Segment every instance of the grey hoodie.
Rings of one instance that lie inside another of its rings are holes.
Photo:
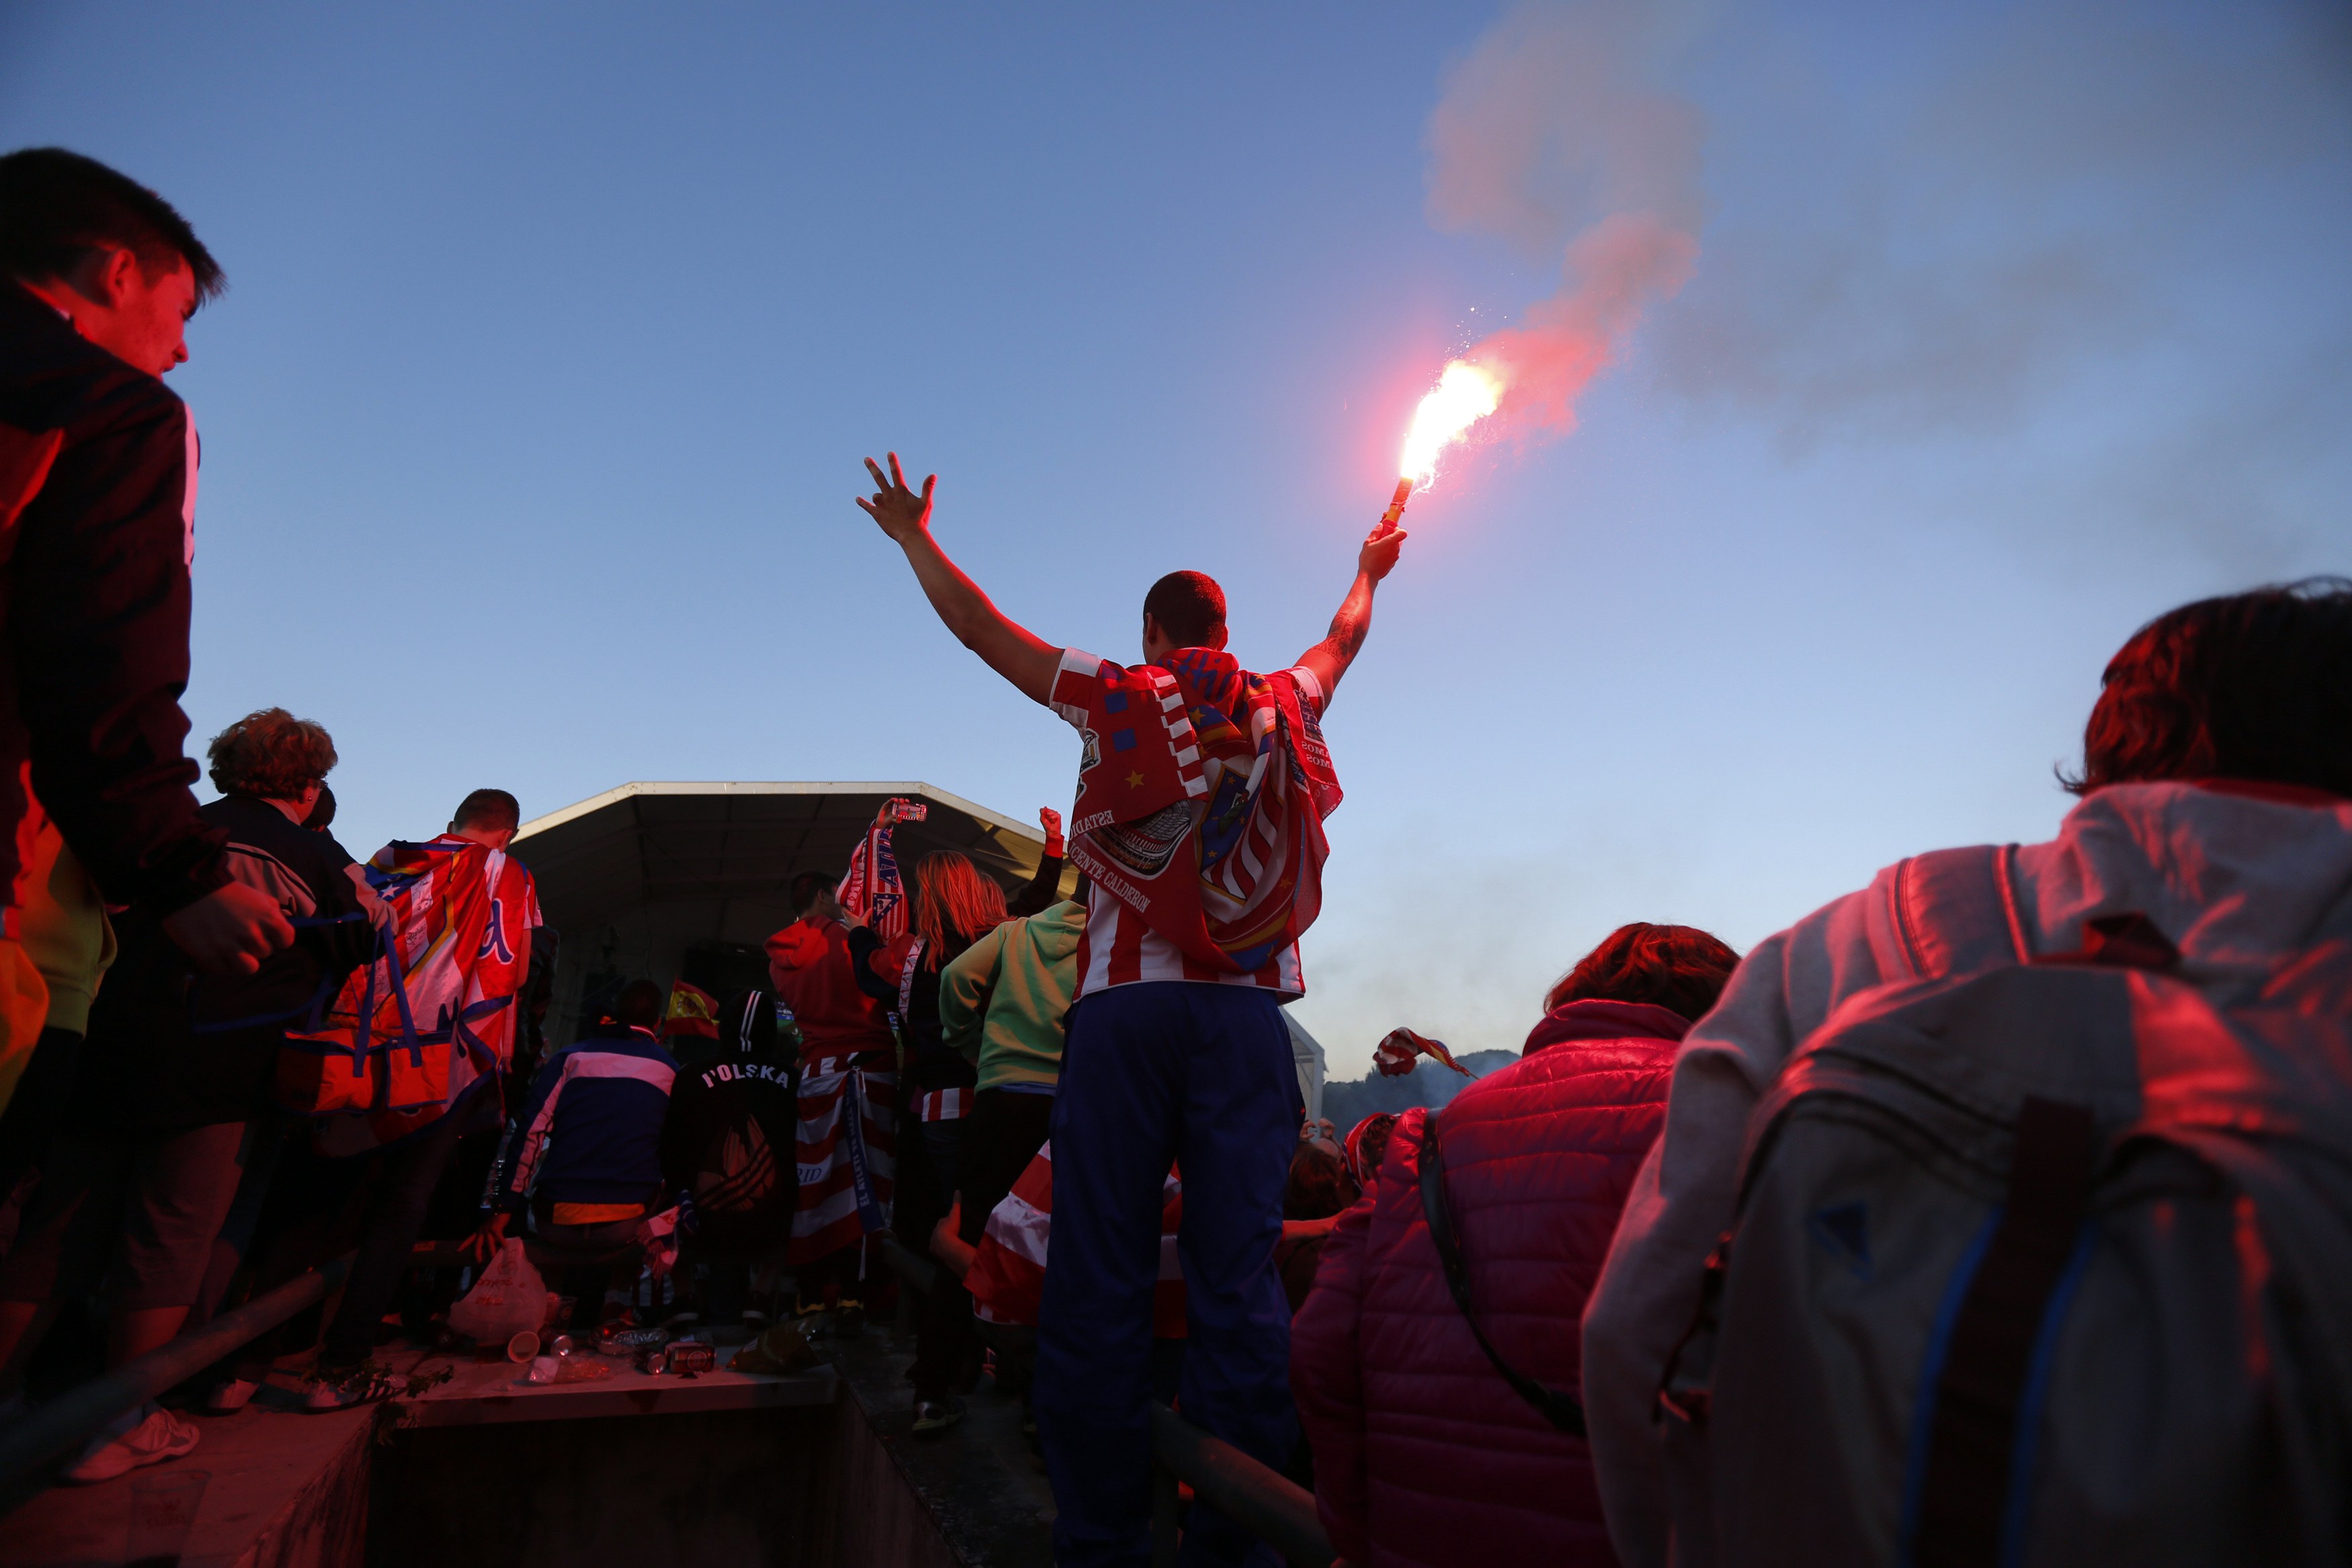
[[[1675,1070],[1664,1133],[1643,1166],[1584,1318],[1583,1397],[1602,1500],[1614,1547],[1630,1568],[1664,1568],[1671,1543],[1654,1401],[1666,1363],[1693,1319],[1706,1257],[1734,1217],[1737,1176],[1748,1115],[1792,1052],[1849,996],[1921,973],[1917,955],[1985,950],[1989,933],[1939,931],[1914,907],[1896,908],[1893,867],[1865,890],[1843,897],[1759,946],[1747,956],[1714,1010],[1687,1035]],[[1996,935],[1998,949],[2041,955],[2079,949],[2086,919],[2130,911],[2147,915],[2182,952],[2181,974],[2224,1006],[2249,1002],[2290,956],[2329,948],[2321,1003],[2334,1018],[2352,1012],[2352,802],[2273,799],[2186,783],[2113,785],[2086,798],[2066,817],[2054,841],[2019,848],[2008,860],[2021,929]]]

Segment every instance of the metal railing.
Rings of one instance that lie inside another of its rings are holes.
[[[324,1300],[347,1274],[352,1260],[348,1254],[257,1298],[158,1349],[103,1374],[43,1404],[0,1434],[0,1514],[45,1490],[47,1467],[82,1445],[111,1421],[184,1381],[311,1305]]]
[[[1284,1476],[1227,1443],[1191,1425],[1168,1406],[1155,1403],[1151,1409],[1153,1452],[1162,1474],[1156,1490],[1153,1534],[1154,1568],[1175,1563],[1178,1545],[1176,1482],[1191,1486],[1196,1496],[1282,1553],[1291,1563],[1328,1568],[1337,1556],[1318,1520],[1314,1496]]]
[[[1168,1568],[1176,1562],[1181,1534],[1179,1482],[1296,1564],[1327,1568],[1337,1557],[1321,1526],[1312,1494],[1228,1443],[1191,1425],[1169,1406],[1154,1402],[1150,1413],[1154,1460],[1153,1561],[1156,1568]],[[929,1292],[939,1278],[939,1264],[919,1256],[894,1238],[884,1238],[880,1249],[883,1260],[917,1291]]]

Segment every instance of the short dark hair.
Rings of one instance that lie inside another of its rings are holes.
[[[506,790],[494,789],[477,789],[465,797],[453,815],[451,825],[453,830],[478,829],[493,831],[515,829],[520,824],[520,806],[516,798]]]
[[[184,218],[158,193],[102,163],[59,147],[25,149],[0,157],[0,274],[29,280],[61,278],[71,273],[86,255],[104,246],[130,249],[151,279],[184,262],[191,272],[199,303],[217,297],[226,287],[224,272]]]
[[[2305,786],[2352,798],[2352,579],[2319,577],[2186,604],[2147,623],[2109,661],[2085,731],[2082,771],[2061,779],[2077,795],[2122,782],[2227,778]]]
[[[1685,925],[1631,923],[1611,934],[1555,985],[1544,1002],[1548,1012],[1573,1000],[1601,999],[1659,1005],[1695,1023],[1712,1009],[1740,959],[1737,952],[1707,932]]]
[[[789,901],[795,916],[806,915],[820,894],[836,886],[836,879],[823,873],[803,872],[793,877],[788,885]]]
[[[331,826],[337,814],[337,802],[333,790],[321,780],[319,795],[313,807],[303,821],[302,826],[315,831],[326,832]]]
[[[255,711],[231,724],[213,738],[208,747],[209,778],[225,795],[241,795],[273,800],[297,800],[310,785],[321,782],[339,760],[330,735],[316,722],[297,718],[286,709],[275,706]]]
[[[617,1023],[651,1030],[657,1027],[663,1016],[666,998],[661,988],[650,979],[631,980],[618,992],[613,1003],[610,1016]]]
[[[1164,575],[1149,591],[1142,609],[1178,646],[1205,646],[1217,631],[1225,626],[1226,599],[1216,580],[1202,572],[1185,570]]]

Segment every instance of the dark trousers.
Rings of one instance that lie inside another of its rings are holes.
[[[1053,1120],[1054,1220],[1041,1313],[1034,1407],[1057,1505],[1054,1548],[1058,1565],[1150,1563],[1151,1333],[1164,1177],[1179,1163],[1185,1189],[1179,1247],[1187,1290],[1188,1332],[1180,1396],[1185,1418],[1276,1469],[1289,1459],[1298,1429],[1288,1385],[1289,1312],[1271,1254],[1281,1231],[1281,1197],[1302,1110],[1290,1040],[1273,994],[1249,987],[1152,981],[1087,995],[1074,1008]],[[1181,1561],[1276,1564],[1275,1553],[1205,1504],[1193,1506]]]
[[[987,1089],[977,1093],[961,1155],[960,1191],[962,1204],[958,1234],[966,1244],[978,1245],[990,1214],[1009,1193],[1047,1137],[1053,1112],[1055,1095],[1012,1092],[1002,1089]]]
[[[110,1274],[113,1306],[125,1311],[189,1307],[197,1302],[215,1237],[228,1212],[253,1147],[252,1123],[224,1123],[189,1128],[158,1129],[72,1126],[60,1132],[29,1204],[16,1241],[0,1272],[0,1299],[19,1302],[43,1301],[86,1293]]]
[[[917,1322],[917,1354],[911,1375],[918,1401],[942,1401],[978,1357],[971,1299],[954,1276],[941,1269],[920,1301]],[[902,1236],[901,1243],[922,1257],[929,1258],[930,1228],[953,1201],[968,1123],[965,1119],[919,1123],[925,1154],[937,1183],[937,1216],[928,1216],[920,1233]]]
[[[71,1098],[79,1051],[84,1037],[79,1032],[48,1027],[43,1030],[4,1112],[0,1112],[0,1200],[12,1194],[26,1174],[40,1163]]]
[[[356,1235],[354,1263],[317,1359],[321,1366],[348,1367],[371,1357],[378,1324],[399,1293],[430,1200],[455,1148],[463,1115],[446,1116],[409,1141],[369,1155],[329,1159],[314,1153],[307,1128],[297,1127],[282,1148],[278,1170],[248,1249],[257,1260],[250,1293],[257,1295],[292,1280],[339,1250],[341,1239]],[[275,1334],[257,1339],[246,1352],[247,1376],[270,1358],[307,1344],[315,1318],[305,1312]]]
[[[323,1338],[318,1363],[323,1366],[347,1366],[367,1360],[373,1353],[377,1326],[397,1295],[436,1187],[456,1147],[464,1115],[453,1113],[406,1142],[362,1158],[322,1163],[355,1166],[373,1163],[373,1182],[362,1213],[356,1256],[338,1309]]]

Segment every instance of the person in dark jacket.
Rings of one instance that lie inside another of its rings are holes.
[[[1580,1391],[1578,1324],[1636,1172],[1661,1127],[1677,1041],[1713,1004],[1738,964],[1736,953],[1694,927],[1632,925],[1612,935],[1554,988],[1518,1061],[1465,1089],[1442,1113],[1411,1109],[1396,1122],[1370,1190],[1334,1227],[1293,1330],[1292,1385],[1313,1451],[1318,1511],[1338,1553],[1363,1568],[1411,1568],[1460,1563],[1468,1542],[1480,1561],[1614,1565],[1587,1442],[1553,1427],[1490,1364],[1449,1289],[1423,1212],[1419,1176],[1432,1120],[1437,1124],[1444,1199],[1467,1269],[1469,1305],[1497,1354],[1522,1375],[1572,1397]]]
[[[720,1039],[714,1052],[683,1068],[673,1085],[660,1150],[665,1178],[692,1207],[696,1224],[683,1247],[680,1265],[708,1266],[711,1286],[704,1302],[708,1322],[724,1322],[741,1314],[752,1264],[780,1258],[790,1238],[796,1197],[798,1049],[778,1028],[776,999],[771,990],[755,988],[735,993],[719,1009]]]
[[[248,973],[293,937],[275,900],[235,879],[222,856],[224,832],[197,815],[180,695],[186,685],[197,440],[185,406],[157,379],[185,360],[184,321],[224,285],[220,268],[184,220],[155,193],[96,162],[51,147],[0,156],[0,1105],[25,1085],[34,1097],[16,1116],[0,1115],[0,1169],[19,1174],[33,1160],[73,1078],[70,1056],[106,954],[104,904],[149,909],[164,936],[207,971]]]
[[[257,1147],[284,1031],[308,1017],[375,944],[371,894],[351,858],[331,835],[303,828],[336,753],[323,727],[271,707],[237,720],[211,743],[212,777],[226,797],[199,809],[202,821],[224,836],[229,873],[304,928],[305,940],[271,956],[251,976],[199,976],[151,906],[135,906],[121,920],[123,952],[94,1007],[64,1128],[0,1278],[0,1375],[16,1380],[59,1304],[110,1277],[108,1364],[120,1365],[172,1340],[197,1298],[213,1243]],[[160,1411],[85,1454],[73,1478],[98,1480],[194,1446],[194,1428]]]

